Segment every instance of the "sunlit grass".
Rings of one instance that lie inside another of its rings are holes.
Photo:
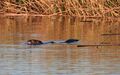
[[[97,17],[112,16],[120,16],[120,0],[15,0],[11,1],[3,1],[1,2],[2,6],[1,6],[4,12],[11,13],[27,13],[36,14],[49,15],[53,15],[55,14],[60,15],[58,14],[63,15],[80,16]]]

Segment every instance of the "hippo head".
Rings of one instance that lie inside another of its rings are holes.
[[[28,40],[27,43],[29,45],[36,45],[43,44],[43,42],[39,40],[31,39],[32,40]]]

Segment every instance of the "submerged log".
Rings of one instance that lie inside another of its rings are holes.
[[[77,47],[83,47],[96,46],[120,46],[120,44],[100,44],[98,45],[77,45]]]
[[[100,35],[107,36],[115,36],[113,35],[117,36],[115,35],[120,35],[120,34],[117,34],[113,33],[111,34],[102,34]]]

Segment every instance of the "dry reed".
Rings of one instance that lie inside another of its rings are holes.
[[[120,15],[120,0],[1,0],[0,3],[0,12],[13,13],[21,14],[23,13],[27,14],[25,13],[33,14],[50,15],[66,15],[77,16],[92,17],[90,16],[95,17],[101,17],[112,16],[119,17]]]

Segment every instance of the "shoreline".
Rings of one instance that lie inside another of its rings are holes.
[[[68,15],[56,14],[57,13],[48,15],[38,14],[31,14],[27,13],[23,14],[25,13],[20,14],[14,13],[0,13],[0,17],[1,15],[4,16],[34,16],[38,17],[36,16],[41,17],[39,16],[43,17],[41,16],[47,17],[45,16],[49,17],[48,16],[50,17],[55,16],[60,16],[69,17],[73,17],[86,18],[120,18],[120,16],[114,17],[116,16],[82,16],[72,15]]]

